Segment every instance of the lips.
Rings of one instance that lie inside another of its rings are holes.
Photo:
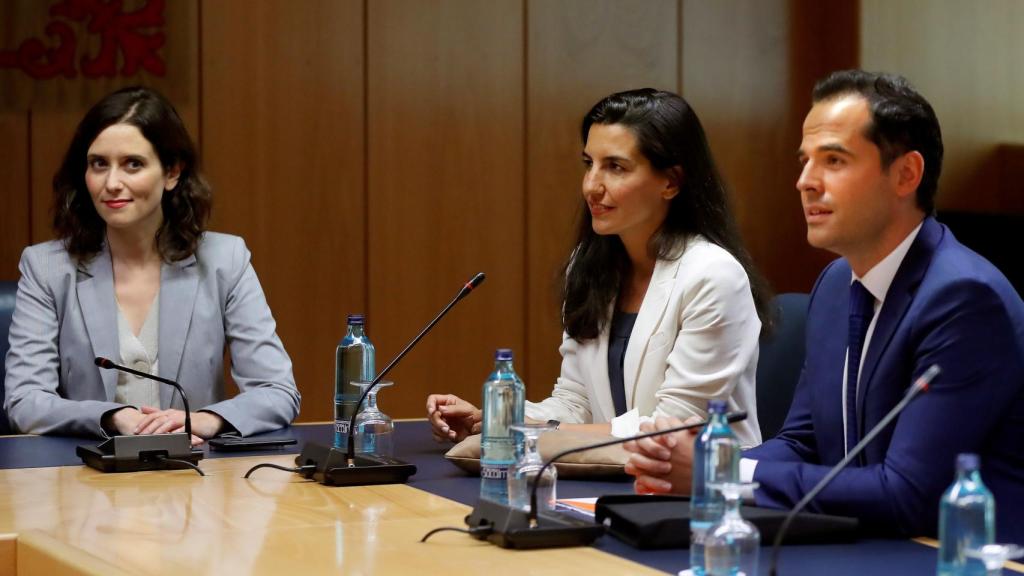
[[[588,204],[590,211],[592,216],[600,216],[606,214],[615,208],[601,204]]]
[[[102,203],[109,208],[114,209],[119,209],[131,203],[131,200],[125,199],[117,199],[113,200],[106,200]]]
[[[805,218],[808,223],[815,223],[824,221],[833,214],[833,211],[821,206],[809,206],[805,208]]]

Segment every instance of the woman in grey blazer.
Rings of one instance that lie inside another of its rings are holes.
[[[125,88],[106,97],[88,112],[79,125],[54,180],[56,240],[25,248],[19,265],[21,273],[7,354],[4,404],[14,429],[25,433],[91,435],[150,434],[182,431],[184,419],[183,405],[171,387],[95,366],[94,356],[110,357],[139,370],[180,382],[190,399],[194,445],[227,430],[248,435],[288,425],[298,414],[300,401],[289,358],[276,332],[276,326],[242,238],[205,231],[212,194],[199,173],[195,148],[178,114],[162,96],[146,88]],[[227,399],[223,364],[225,346],[230,351],[232,376],[241,393]]]
[[[756,417],[755,377],[760,329],[768,320],[768,290],[743,247],[728,203],[725,186],[717,171],[697,115],[681,96],[649,88],[613,94],[599,101],[582,120],[584,174],[577,241],[565,269],[562,309],[564,329],[561,372],[549,399],[525,404],[527,420],[556,420],[576,429],[622,437],[636,434],[643,422],[658,416],[706,418],[709,399],[727,400],[731,410],[747,410],[749,419],[733,426],[745,447],[761,443]],[[456,441],[479,428],[481,411],[452,394],[428,396],[427,407],[435,438]]]

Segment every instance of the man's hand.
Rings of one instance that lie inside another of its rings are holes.
[[[449,441],[458,442],[464,439],[469,435],[479,433],[481,429],[482,412],[473,405],[451,394],[440,395],[434,394],[428,397],[426,405],[428,417],[432,427],[432,433],[435,441],[440,442]]]
[[[699,433],[699,429],[695,429],[627,442],[624,446],[631,454],[624,471],[636,477],[634,488],[637,493],[671,493],[687,494],[691,493],[691,482],[694,440]],[[648,433],[684,425],[678,418],[670,418],[658,417],[654,423],[641,424],[640,433]],[[684,424],[699,423],[700,419],[691,417]]]

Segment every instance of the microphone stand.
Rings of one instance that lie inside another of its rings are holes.
[[[350,421],[347,449],[344,453],[337,448],[307,442],[296,461],[304,477],[316,479],[325,485],[338,486],[357,486],[379,484],[404,483],[416,472],[416,466],[395,458],[369,454],[355,455],[355,422],[365,398],[408,352],[460,301],[485,280],[486,276],[481,271],[468,281],[452,301],[409,343],[372,381],[361,394]]]
[[[778,560],[782,542],[788,529],[797,515],[850,463],[855,460],[867,445],[871,443],[878,434],[890,424],[919,393],[927,392],[933,379],[942,372],[940,367],[936,364],[928,368],[922,376],[917,379],[909,389],[901,401],[895,405],[885,417],[875,425],[863,439],[849,451],[845,458],[833,467],[792,509],[784,520],[773,542],[770,575],[776,576]]]
[[[86,465],[104,472],[130,472],[179,468],[183,466],[194,469],[201,475],[205,475],[196,465],[203,457],[202,450],[193,450],[191,446],[191,424],[190,409],[187,397],[181,386],[177,382],[123,366],[103,357],[96,357],[94,361],[97,366],[104,369],[113,369],[172,386],[177,390],[183,402],[185,415],[184,426],[184,433],[140,435],[122,435],[114,436],[96,446],[77,446],[76,453]],[[179,464],[175,467],[169,464]]]
[[[465,520],[471,536],[505,548],[528,549],[588,545],[605,532],[605,525],[580,521],[564,515],[540,511],[537,502],[538,479],[542,477],[545,471],[559,459],[571,454],[632,441],[703,427],[708,423],[703,421],[623,438],[619,438],[565,450],[548,459],[531,482],[529,510],[522,510],[487,499],[480,499],[472,512]],[[743,420],[748,416],[744,410],[727,414],[726,418],[731,424]]]

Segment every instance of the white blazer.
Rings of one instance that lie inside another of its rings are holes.
[[[730,410],[747,410],[747,419],[732,426],[744,448],[761,443],[756,413],[755,381],[760,325],[746,272],[732,254],[699,236],[688,241],[685,251],[675,260],[658,260],[631,334],[624,359],[624,383],[627,413],[616,419],[608,369],[609,324],[605,326],[598,338],[579,342],[563,334],[561,372],[551,396],[540,403],[526,402],[526,417],[541,420],[555,419],[567,423],[613,423],[614,430],[635,434],[642,417],[673,416],[683,419],[693,416],[706,419],[709,399],[726,399]]]

